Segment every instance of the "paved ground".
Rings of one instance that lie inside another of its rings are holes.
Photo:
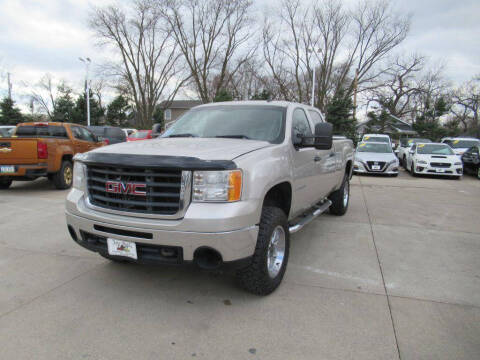
[[[353,177],[351,205],[348,214],[340,218],[325,214],[293,237],[290,262],[284,283],[273,295],[262,298],[250,295],[236,288],[229,276],[218,276],[189,269],[113,264],[79,247],[68,238],[63,215],[63,202],[66,192],[55,191],[45,179],[30,183],[17,183],[9,190],[0,192],[0,358],[6,359],[373,359],[480,359],[480,181],[472,177],[456,180],[424,178],[418,179],[403,173],[397,178]]]

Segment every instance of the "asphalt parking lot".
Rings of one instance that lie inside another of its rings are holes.
[[[14,183],[11,189],[0,193],[0,336],[1,359],[383,359],[480,359],[480,181],[470,175],[458,180],[427,178],[413,178],[402,172],[398,178],[353,177],[350,209],[344,217],[323,215],[292,237],[290,261],[284,282],[276,292],[267,297],[256,297],[236,288],[231,277],[201,272],[191,268],[138,266],[131,264],[114,264],[77,246],[68,235],[63,214],[66,191],[55,191],[46,179],[28,183]]]

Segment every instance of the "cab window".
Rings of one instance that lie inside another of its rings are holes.
[[[304,110],[299,108],[298,108],[293,111],[292,128],[292,141],[294,145],[301,144],[301,136],[313,136],[312,131],[308,120]]]
[[[318,112],[313,110],[309,110],[309,114],[312,121],[313,121],[314,125],[324,122],[323,118],[322,117]]]
[[[79,127],[75,126],[73,127],[72,128],[72,132],[74,136],[76,139],[91,142],[95,142],[95,136],[88,130],[82,127]]]

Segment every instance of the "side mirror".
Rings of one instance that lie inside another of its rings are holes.
[[[410,155],[411,154],[414,154],[416,152],[413,150],[409,150]]]
[[[314,145],[316,149],[323,150],[328,150],[332,148],[333,138],[333,125],[330,123],[324,122],[322,123],[316,123],[315,128]]]

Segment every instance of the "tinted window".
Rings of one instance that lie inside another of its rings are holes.
[[[479,140],[474,139],[470,140],[447,140],[443,142],[449,145],[453,148],[469,148],[478,144],[479,142]]]
[[[23,126],[19,126],[16,131],[16,135],[20,137],[53,137],[68,138],[66,130],[63,126],[43,125],[27,125]]]
[[[81,140],[85,141],[94,142],[96,141],[95,137],[92,132],[91,132],[85,128],[81,127],[73,126],[72,128],[72,132],[75,138]]]
[[[292,127],[292,140],[294,144],[298,144],[302,141],[299,135],[306,136],[312,136],[312,131],[309,123],[305,113],[303,109],[295,109],[293,114]]]
[[[309,110],[310,117],[314,124],[321,123],[323,122],[323,118],[322,117],[318,112],[313,110]]]
[[[95,134],[95,135],[100,136],[104,136],[104,127],[103,127],[92,126],[87,128]]]
[[[132,133],[130,136],[130,138],[134,138],[143,139],[147,137],[148,135],[148,131],[139,131]]]
[[[364,136],[362,141],[365,142],[382,142],[389,143],[390,141],[388,137],[372,136]]]

